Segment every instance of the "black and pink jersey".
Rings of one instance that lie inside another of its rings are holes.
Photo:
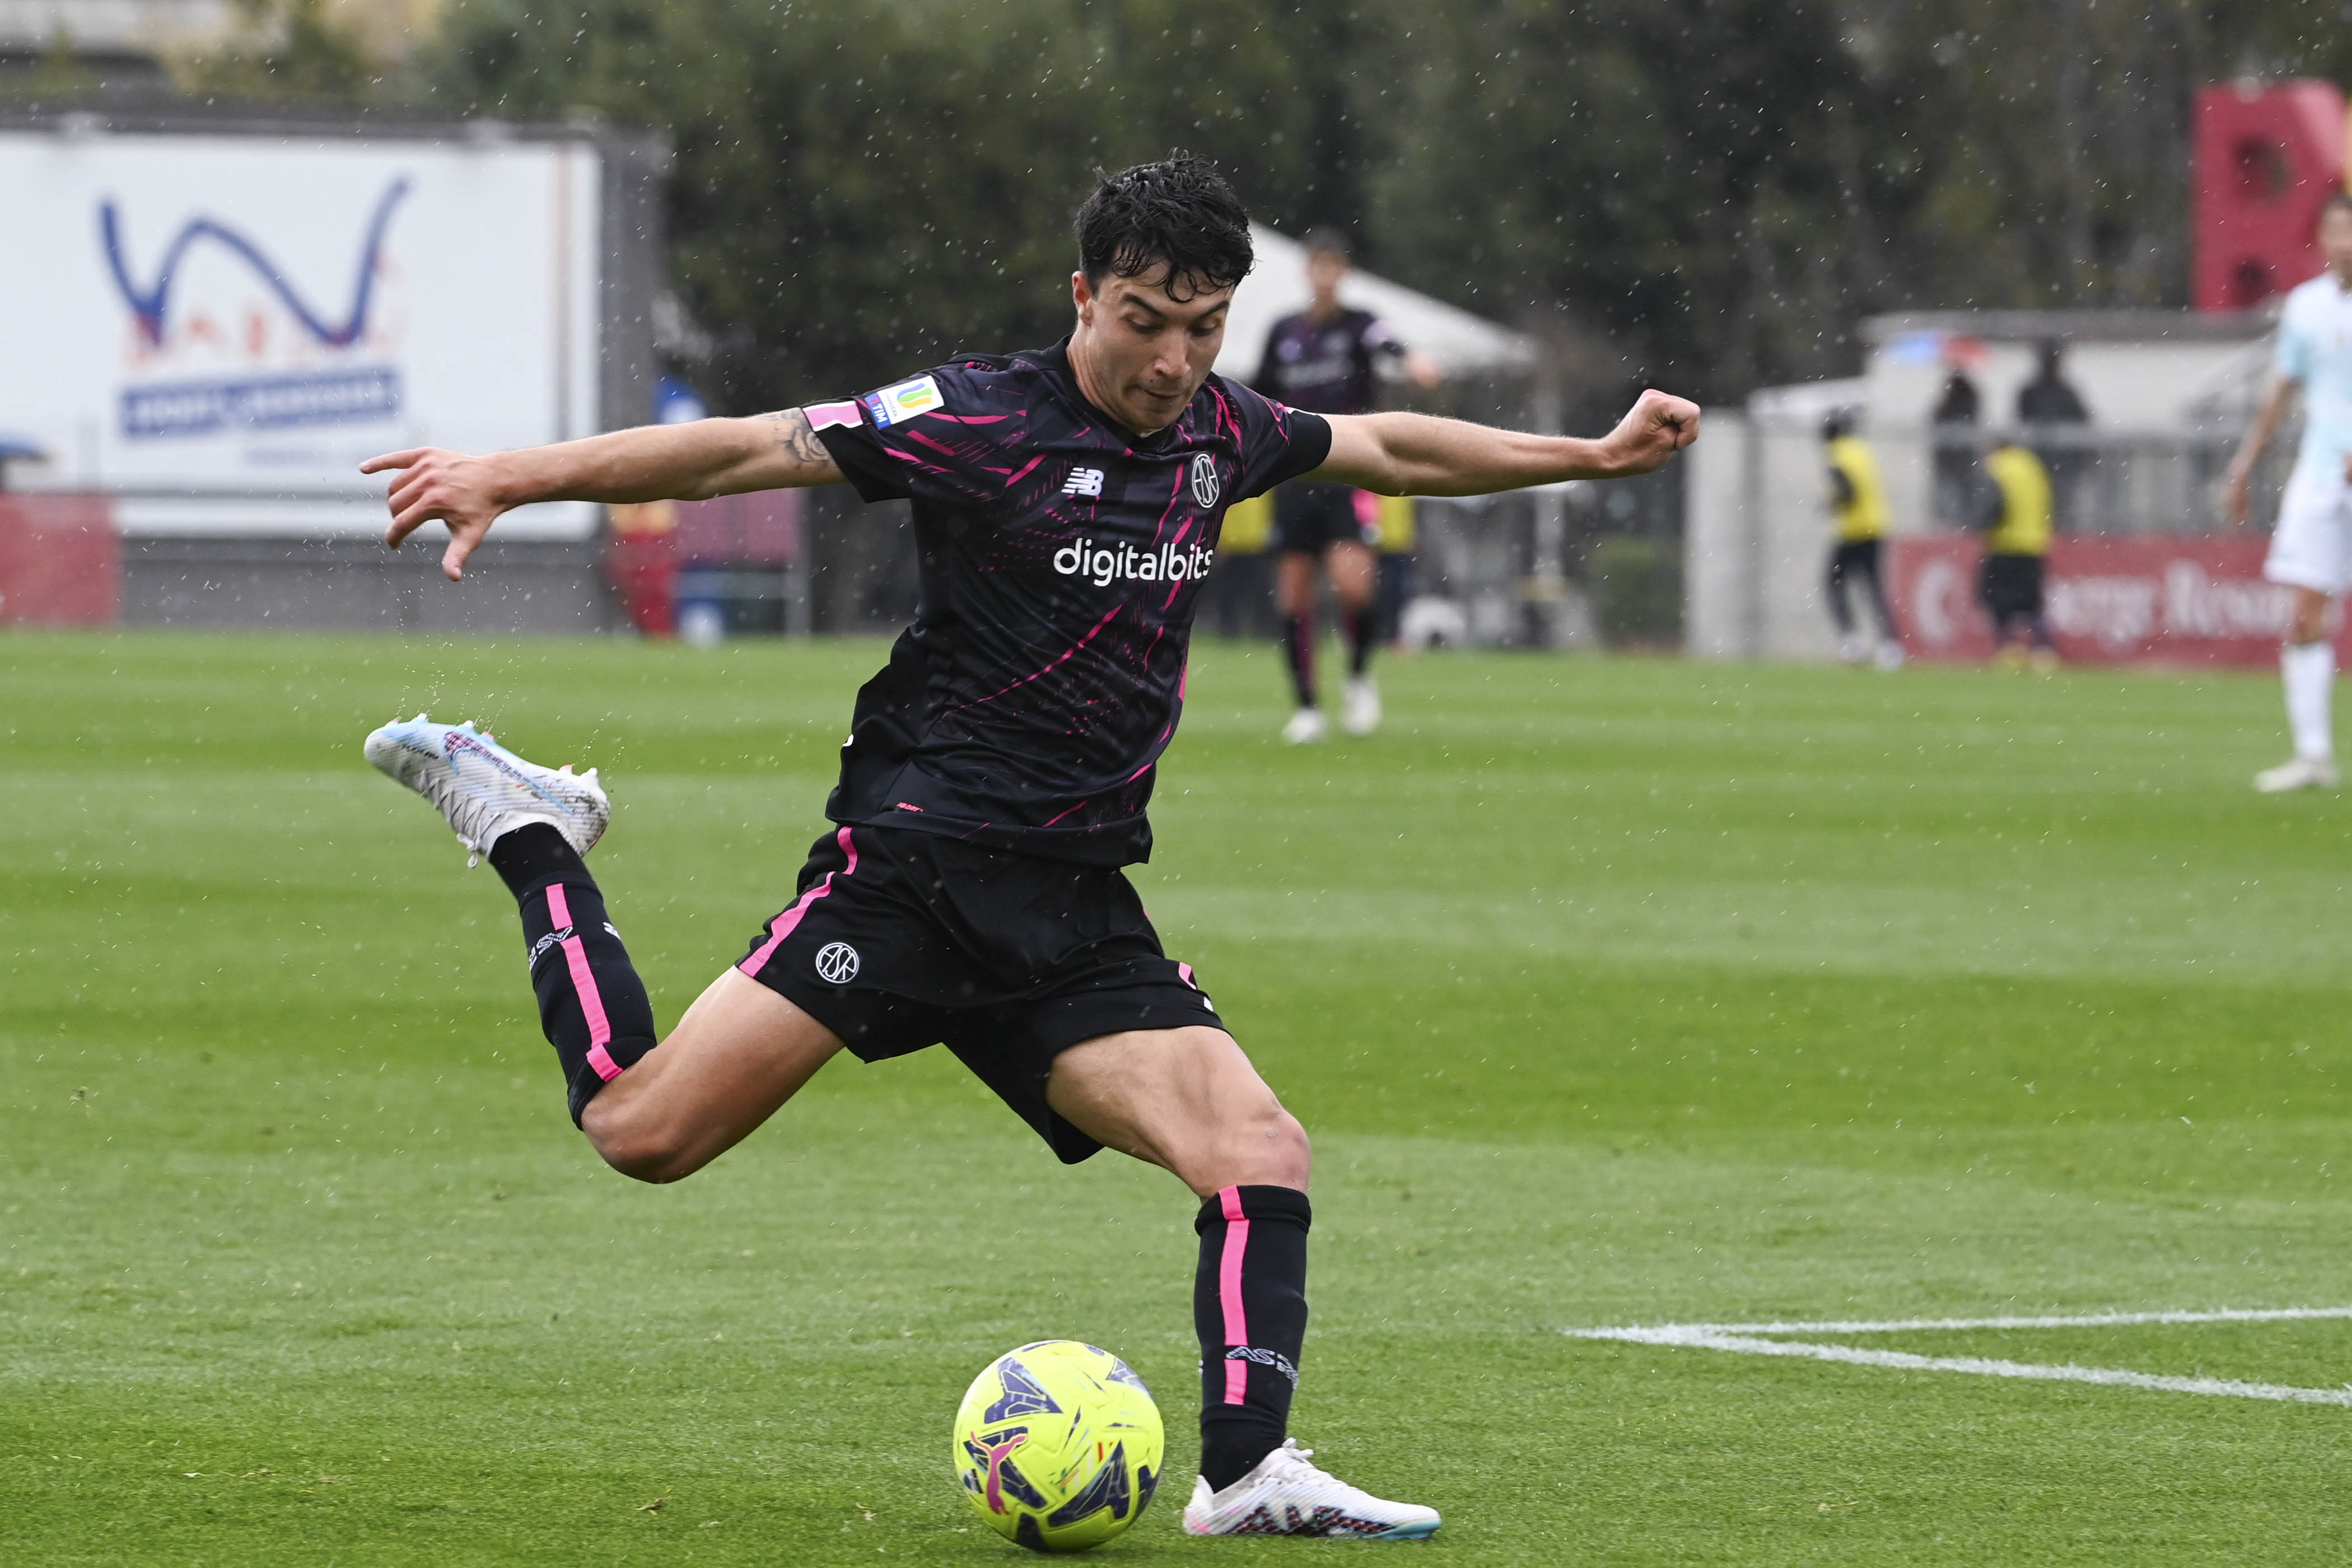
[[[1057,859],[1118,865],[1148,858],[1151,836],[1145,813],[1156,764],[1179,722],[1193,608],[1228,506],[1321,465],[1329,448],[1328,425],[1212,374],[1174,425],[1144,438],[1118,426],[1082,396],[1063,344],[1047,350],[961,359],[860,397],[804,409],[816,436],[865,500],[911,499],[920,569],[918,613],[883,670],[861,689],[828,816],[839,824],[905,827]]]
[[[1358,415],[1372,411],[1376,397],[1375,359],[1380,355],[1403,355],[1407,347],[1390,326],[1368,311],[1343,308],[1334,317],[1319,322],[1304,311],[1280,318],[1274,325],[1254,382],[1265,395],[1297,408],[1326,414]]]

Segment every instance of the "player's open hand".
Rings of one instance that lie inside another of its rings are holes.
[[[386,498],[393,520],[384,536],[387,546],[394,548],[426,521],[444,521],[451,537],[441,562],[443,572],[452,582],[461,579],[463,564],[486,536],[493,521],[507,508],[494,494],[488,460],[457,452],[427,447],[376,456],[359,465],[363,475],[398,469]]]
[[[2233,462],[2226,477],[2224,508],[2227,521],[2232,530],[2242,531],[2249,527],[2251,521],[2252,467]]]
[[[1696,438],[1700,421],[1700,406],[1688,400],[1653,389],[1645,390],[1619,425],[1602,442],[1612,474],[1621,476],[1646,473],[1662,467],[1670,458]]]

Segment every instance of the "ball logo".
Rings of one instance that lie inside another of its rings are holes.
[[[1221,494],[1221,483],[1214,458],[1209,453],[1199,453],[1192,458],[1190,475],[1191,489],[1196,503],[1202,509],[1213,508]]]
[[[861,965],[858,952],[847,943],[835,942],[827,944],[817,954],[814,961],[815,972],[823,981],[836,985],[845,984],[856,976]]]

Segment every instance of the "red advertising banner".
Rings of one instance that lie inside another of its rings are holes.
[[[2053,542],[2047,560],[2045,606],[2057,651],[2068,662],[2265,666],[2274,664],[2291,614],[2291,592],[2260,576],[2269,541],[2263,536],[2064,536]],[[1994,653],[1990,624],[1976,594],[1981,542],[1973,535],[1940,534],[1891,538],[1887,545],[1888,594],[1904,647],[1915,658],[1982,660]],[[2352,637],[2337,629],[2338,660],[2352,662]]]
[[[119,615],[121,556],[108,497],[97,494],[16,492],[0,494],[0,624],[50,626],[102,626],[114,624]]]

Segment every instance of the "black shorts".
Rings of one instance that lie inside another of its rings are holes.
[[[808,1012],[868,1063],[944,1044],[1069,1163],[1089,1158],[1101,1145],[1052,1111],[1045,1100],[1046,1078],[1058,1053],[1086,1040],[1124,1031],[1224,1026],[1187,966],[1167,959],[1135,889],[1117,868],[1069,863],[979,847],[923,832],[845,826],[817,840],[799,878],[800,897],[770,921],[738,968]]]
[[[1832,579],[1842,579],[1850,574],[1865,574],[1875,580],[1880,574],[1883,540],[1877,538],[1837,542],[1832,552],[1830,570]]]
[[[2039,616],[2043,606],[2043,560],[2041,556],[2007,553],[1986,554],[1981,563],[1979,585],[1980,601],[1996,622],[2012,617]]]
[[[1274,492],[1275,522],[1273,539],[1277,552],[1322,554],[1330,544],[1343,542],[1376,547],[1380,537],[1376,496],[1350,486],[1327,483],[1291,482],[1277,487]]]

